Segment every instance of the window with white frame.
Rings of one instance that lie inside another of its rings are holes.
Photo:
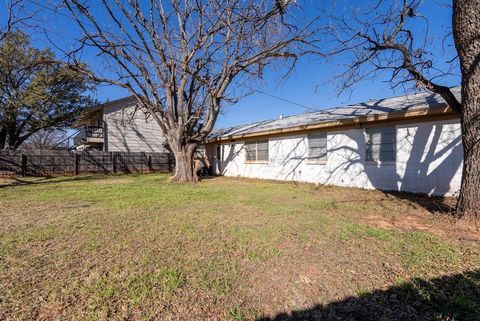
[[[308,160],[312,162],[327,162],[327,132],[317,133],[308,135]]]
[[[373,128],[366,128],[366,161],[396,161],[396,132],[395,127],[391,127]]]
[[[255,141],[249,141],[245,143],[246,155],[246,161],[249,162],[261,161],[262,162],[268,162],[269,154],[269,147],[268,140],[259,140]]]

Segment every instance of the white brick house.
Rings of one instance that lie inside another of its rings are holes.
[[[462,170],[463,154],[459,119],[439,96],[431,93],[421,93],[352,105],[241,126],[218,131],[206,142],[207,154],[214,173],[220,175],[318,183],[351,187],[420,193],[435,195],[453,195],[459,190]],[[458,87],[453,89],[456,95],[461,91]]]

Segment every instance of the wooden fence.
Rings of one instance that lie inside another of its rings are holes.
[[[174,164],[174,159],[169,153],[135,153],[115,152],[87,151],[75,153],[61,150],[0,150],[0,176],[18,175],[29,176],[66,175],[64,174],[77,175],[83,173],[105,173],[168,172],[173,170]]]

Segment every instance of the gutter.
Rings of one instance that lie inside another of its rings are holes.
[[[74,128],[82,126],[82,120],[88,119],[92,113],[93,113],[99,110],[103,110],[104,108],[108,106],[113,105],[120,103],[127,103],[131,101],[134,101],[134,96],[130,95],[132,96],[129,96],[99,104],[95,106],[90,107],[82,111],[75,121],[72,126]]]
[[[205,140],[205,143],[210,143],[232,141],[242,139],[283,134],[303,132],[319,129],[334,128],[340,128],[349,126],[358,127],[366,123],[381,122],[408,119],[417,118],[423,118],[431,116],[439,116],[443,115],[447,116],[458,117],[448,105],[444,104],[439,107],[431,108],[420,108],[408,111],[397,111],[372,115],[361,116],[353,118],[322,122],[314,124],[295,126],[291,127],[267,130],[250,133],[226,135]]]

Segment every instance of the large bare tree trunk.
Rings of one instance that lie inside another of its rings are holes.
[[[175,158],[175,164],[174,175],[169,179],[173,182],[197,182],[198,178],[195,171],[194,162],[194,155],[197,145],[195,144],[187,144],[183,143],[180,139],[171,138],[168,139],[170,148]]]
[[[287,64],[287,76],[300,57],[316,51],[320,28],[316,22],[318,18],[305,13],[301,6],[290,0],[279,3],[272,1],[237,0],[213,1],[180,1],[176,0],[154,1],[103,1],[94,7],[86,7],[81,0],[61,0],[80,29],[82,36],[77,48],[70,51],[69,59],[77,63],[79,70],[96,82],[116,85],[129,91],[137,101],[137,106],[154,119],[166,137],[171,151],[175,157],[176,163],[175,172],[171,180],[179,182],[196,182],[197,178],[194,165],[194,153],[198,145],[206,139],[214,128],[218,116],[225,105],[235,101],[243,82],[262,77],[264,69],[278,61]],[[110,61],[106,70],[94,73],[83,65],[78,54],[84,46],[96,48],[99,54]]]
[[[480,217],[480,64],[480,16],[477,9],[480,8],[480,0],[454,0],[453,13],[453,33],[456,47],[460,60],[462,76],[462,102],[461,121],[463,138],[464,158],[463,176],[460,193],[457,205],[457,215],[468,221],[477,224]]]

